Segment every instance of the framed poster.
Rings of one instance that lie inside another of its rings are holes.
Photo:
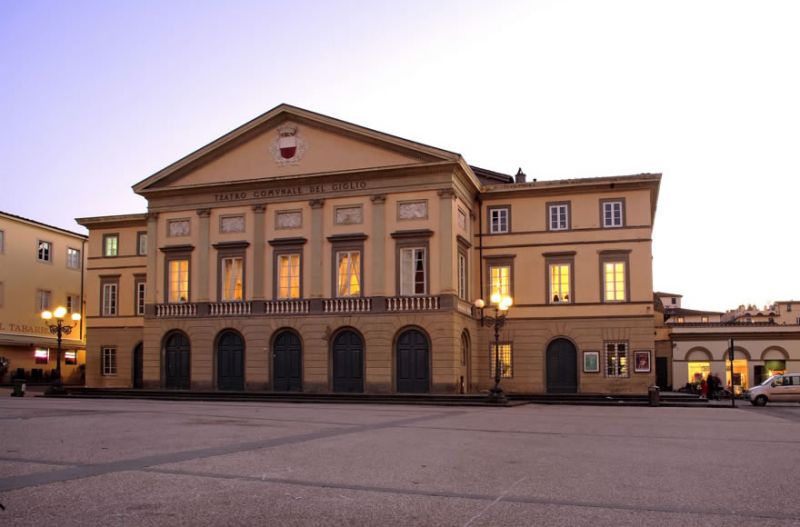
[[[649,373],[651,370],[651,351],[634,351],[634,371],[638,373]]]
[[[600,371],[599,364],[599,351],[585,351],[583,354],[583,369],[584,373],[597,373]]]

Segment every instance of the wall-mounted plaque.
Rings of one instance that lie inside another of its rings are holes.
[[[299,210],[291,210],[287,211],[276,211],[276,229],[293,229],[302,227],[302,212]]]
[[[190,236],[190,219],[177,219],[175,220],[168,220],[168,236],[171,237]]]
[[[220,233],[241,233],[245,231],[245,221],[244,216],[240,215],[234,216],[222,216],[220,219]]]
[[[363,223],[362,207],[360,205],[356,206],[337,207],[335,210],[335,223],[340,225],[359,224]]]
[[[408,220],[427,219],[428,215],[427,199],[418,201],[398,202],[398,218],[402,220]]]

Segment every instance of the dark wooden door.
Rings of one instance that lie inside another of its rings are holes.
[[[398,337],[396,348],[396,388],[398,393],[428,393],[430,389],[429,345],[426,337],[418,330],[408,330]]]
[[[668,384],[668,357],[656,357],[656,385],[663,391],[667,390]]]
[[[217,386],[219,390],[223,390],[244,391],[244,343],[242,337],[237,333],[230,331],[226,331],[218,337],[217,352]]]
[[[302,391],[302,379],[301,375],[302,365],[302,352],[300,339],[296,334],[290,331],[283,331],[275,338],[273,346],[273,389],[276,391]]]
[[[352,331],[344,331],[335,338],[332,351],[333,373],[333,392],[360,393],[364,391],[363,366],[363,343],[360,336]]]
[[[547,393],[577,393],[578,384],[577,367],[577,351],[572,343],[565,339],[556,339],[548,345],[546,355]]]
[[[133,350],[133,388],[137,389],[143,387],[143,344],[139,343]]]
[[[167,338],[165,349],[165,384],[167,389],[190,389],[190,344],[187,336],[181,333],[175,333]]]

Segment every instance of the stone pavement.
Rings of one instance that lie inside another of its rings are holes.
[[[736,409],[559,406],[531,405],[509,408],[455,408],[368,405],[77,400],[3,397],[0,401],[0,507],[0,525],[433,525],[474,526],[503,525],[610,525],[795,526],[800,524],[797,471],[800,466],[800,404]]]

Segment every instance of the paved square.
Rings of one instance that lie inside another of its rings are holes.
[[[746,524],[795,526],[800,524],[800,405],[732,409],[553,406],[532,405],[510,408],[452,408],[448,407],[96,400],[57,400],[28,397],[0,399],[0,514],[0,525],[435,525],[470,526],[505,525],[682,525],[725,526]]]

